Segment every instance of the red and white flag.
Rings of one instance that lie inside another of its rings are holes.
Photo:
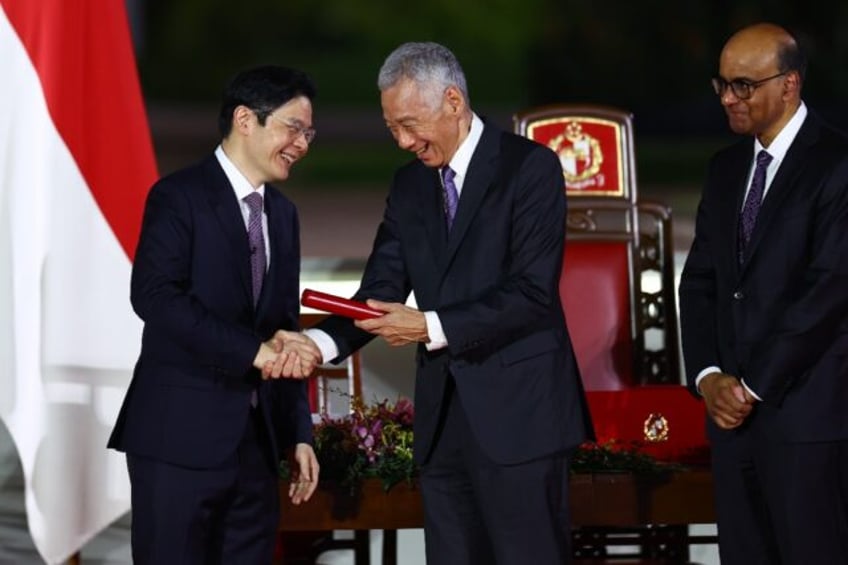
[[[25,476],[27,520],[36,547],[48,564],[63,561],[129,508],[129,486],[123,457],[106,449],[106,441],[127,386],[140,343],[141,326],[128,301],[131,264],[147,189],[158,176],[139,85],[124,0],[0,0],[0,61],[5,79],[0,92],[0,414],[16,444]]]

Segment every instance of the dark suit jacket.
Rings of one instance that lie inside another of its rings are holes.
[[[311,422],[305,383],[288,380],[262,382],[252,363],[261,342],[271,337],[276,330],[298,328],[299,262],[299,227],[295,206],[271,186],[265,186],[265,208],[269,223],[270,261],[258,307],[254,308],[251,292],[249,245],[245,226],[235,194],[216,158],[212,155],[200,163],[157,181],[148,195],[140,240],[132,270],[131,297],[133,307],[144,322],[141,354],[108,446],[133,454],[189,467],[203,468],[219,465],[233,455],[248,423],[251,392],[259,384],[259,396],[277,461],[282,449],[297,442],[311,442]]]
[[[690,387],[699,371],[716,364],[725,372],[742,378],[764,401],[756,406],[749,425],[759,425],[767,435],[791,441],[824,441],[848,439],[848,200],[848,139],[825,125],[811,111],[787,153],[762,204],[744,263],[740,266],[737,259],[737,226],[753,154],[752,139],[746,139],[718,153],[712,160],[697,217],[696,236],[683,272],[680,288],[683,347]],[[737,433],[720,431],[710,420],[709,431],[713,439]]]
[[[488,456],[498,463],[515,463],[558,452],[580,444],[587,436],[590,427],[578,370],[563,316],[558,290],[563,252],[566,207],[560,163],[555,155],[541,145],[486,125],[470,163],[452,230],[447,236],[438,172],[415,160],[397,171],[357,298],[404,302],[412,290],[420,311],[437,311],[450,347],[430,353],[420,344],[417,354],[415,453],[418,462],[424,461],[430,450],[438,422],[448,372],[454,376],[457,390],[474,434]],[[341,359],[373,337],[340,317],[331,317],[318,326],[337,340]]]

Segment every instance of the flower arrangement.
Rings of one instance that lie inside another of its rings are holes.
[[[380,478],[386,491],[403,480],[411,481],[417,473],[412,454],[414,407],[410,399],[400,398],[394,403],[385,400],[367,407],[361,398],[351,398],[351,414],[337,419],[324,416],[314,429],[314,446],[321,468],[321,480],[334,481],[344,487],[354,489],[363,478]],[[289,473],[284,461],[282,472],[284,477]]]
[[[384,400],[372,405],[365,405],[361,398],[351,398],[351,414],[333,419],[324,415],[314,430],[314,446],[321,468],[321,480],[333,482],[353,492],[364,478],[379,478],[386,492],[401,481],[411,482],[418,473],[412,455],[414,407],[410,399],[400,398],[394,403]],[[663,472],[678,469],[680,465],[661,461],[641,451],[639,445],[609,440],[601,443],[587,442],[578,447],[571,464],[571,473],[625,472],[643,474]],[[282,478],[289,478],[288,464],[284,461],[281,467]]]

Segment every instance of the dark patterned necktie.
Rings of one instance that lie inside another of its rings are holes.
[[[262,228],[262,220],[263,198],[261,194],[257,192],[253,192],[243,199],[249,208],[248,225],[248,235],[250,250],[251,271],[252,279],[252,293],[255,306],[258,302],[261,291],[266,267],[266,257],[264,240]]]
[[[456,173],[450,167],[446,166],[441,170],[442,181],[444,193],[444,205],[448,231],[450,231],[456,212],[458,204],[458,192],[454,180]]]
[[[739,260],[740,264],[744,260],[745,252],[755,226],[758,214],[761,207],[766,180],[766,172],[769,165],[773,158],[767,151],[761,150],[756,157],[756,167],[752,178],[751,185],[740,216],[739,227]]]

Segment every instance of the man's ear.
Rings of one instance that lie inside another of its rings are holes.
[[[254,112],[246,106],[240,105],[233,110],[233,120],[232,129],[241,133],[248,133],[250,125],[254,116]]]
[[[447,88],[445,92],[445,98],[450,109],[453,114],[461,113],[465,108],[465,102],[464,97],[459,89],[452,85]]]
[[[801,81],[799,73],[796,71],[789,71],[784,79],[784,93],[799,96],[800,94]]]

